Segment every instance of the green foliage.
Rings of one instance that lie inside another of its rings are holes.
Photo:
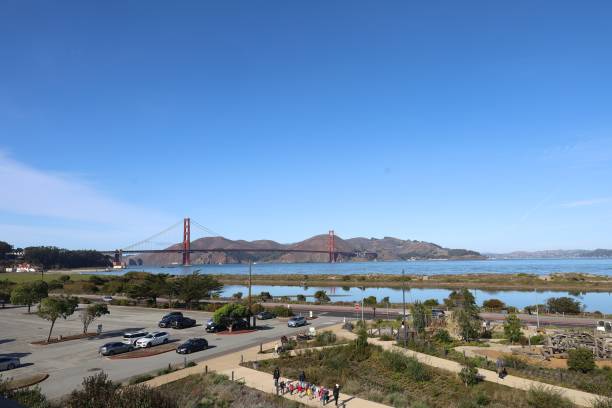
[[[413,326],[417,333],[422,334],[424,333],[427,326],[427,317],[428,313],[427,309],[424,304],[416,300],[411,307],[411,311],[413,316]]]
[[[214,312],[213,317],[214,322],[218,324],[228,320],[232,321],[241,318],[247,318],[250,314],[248,309],[245,305],[237,303],[228,303],[223,306]]]
[[[8,243],[4,241],[0,241],[0,260],[6,259],[7,258],[7,254],[13,251],[13,246]]]
[[[315,340],[315,345],[318,346],[326,346],[331,345],[336,343],[337,339],[336,334],[331,331],[324,331],[317,334]]]
[[[53,247],[29,247],[24,249],[24,260],[29,263],[42,266],[45,269],[58,269],[69,268],[92,267],[107,267],[112,265],[110,257],[94,250],[75,250],[75,251]]]
[[[603,397],[599,397],[594,400],[592,404],[592,408],[612,408],[612,398]]]
[[[430,307],[435,307],[439,305],[439,303],[437,299],[431,298],[433,299],[428,299],[423,302],[423,304],[427,307],[432,308]]]
[[[504,302],[498,299],[489,299],[484,301],[483,302],[483,307],[489,309],[497,310],[504,309],[506,306]]]
[[[318,302],[329,302],[330,300],[329,296],[327,295],[326,291],[322,290],[319,290],[315,292],[314,297]]]
[[[355,348],[359,351],[357,352],[362,351],[366,348],[367,348],[368,342],[368,335],[366,329],[362,327],[358,330],[357,337],[354,341]]]
[[[306,301],[306,297],[302,294],[298,294],[296,297],[296,300],[301,302],[305,302]]]
[[[43,281],[35,281],[31,282],[25,282],[18,285],[11,292],[10,300],[12,304],[20,304],[28,306],[28,313],[30,313],[31,307],[33,304],[48,296],[48,284]]]
[[[275,306],[271,311],[275,314],[280,317],[290,317],[294,315],[293,311],[291,309],[284,306]]]
[[[464,341],[469,341],[477,338],[479,333],[479,329],[480,329],[477,318],[474,318],[472,314],[467,311],[463,310],[456,310],[454,317],[459,329],[459,334]]]
[[[83,380],[82,389],[73,391],[67,399],[63,402],[62,406],[66,408],[112,408],[116,407],[129,408],[178,408],[178,405],[174,399],[166,395],[157,389],[148,387],[141,385],[136,385],[128,387],[121,387],[111,381],[105,373],[101,372],[93,376],[88,377]]]
[[[59,318],[67,319],[66,318],[74,313],[78,305],[78,299],[73,297],[65,297],[61,297],[45,298],[41,300],[37,313],[39,317],[40,317],[51,322],[51,325],[47,341],[49,343],[51,336],[55,321]]]
[[[465,364],[462,368],[458,375],[461,381],[467,386],[471,386],[477,384],[480,380],[477,369],[474,365],[472,361],[468,359]]]
[[[131,378],[129,381],[129,385],[132,385],[148,381],[156,377],[152,376],[154,375],[147,374],[143,374]]]
[[[533,345],[543,345],[545,341],[546,337],[544,335],[538,334],[539,335],[535,335],[530,338],[530,344]]]
[[[242,299],[243,295],[243,293],[239,291],[240,292],[237,292],[233,294],[232,293],[232,298],[235,299],[239,300]]]
[[[259,296],[260,299],[265,302],[267,300],[271,300],[273,299],[272,295],[268,292],[266,291],[262,291]]]
[[[520,340],[522,336],[521,325],[520,319],[518,318],[516,314],[511,314],[506,317],[503,327],[504,327],[504,332],[505,336],[510,342],[514,344]]]
[[[376,296],[369,296],[363,299],[363,301],[364,305],[369,306],[376,306],[377,304],[377,300]]]
[[[110,314],[107,304],[97,303],[92,304],[88,305],[85,309],[81,311],[80,316],[81,321],[83,324],[83,333],[86,334],[89,326],[95,319],[100,317],[106,314]]]
[[[453,342],[453,340],[448,331],[444,329],[440,329],[438,330],[437,330],[433,337],[433,339],[439,343],[444,344],[449,344]]]
[[[0,280],[0,301],[3,305],[4,307],[4,303],[8,303],[10,300],[12,288],[13,288],[14,284],[7,279],[3,280]]]
[[[527,394],[527,403],[530,408],[572,408],[574,405],[567,399],[562,396],[561,392],[551,388],[545,387],[534,387],[529,390]]]
[[[14,401],[27,408],[51,408],[50,404],[46,399],[46,397],[41,392],[38,386],[14,390],[10,390],[8,386],[9,381],[0,376],[0,396]],[[2,405],[2,401],[0,399],[0,405]]]
[[[197,271],[189,275],[184,276],[177,280],[177,290],[178,298],[185,302],[188,307],[192,302],[209,297],[214,293],[218,293],[224,286],[210,275],[200,275]]]
[[[581,311],[581,302],[568,297],[562,297],[554,298],[555,297],[547,299],[547,308],[550,313],[558,313],[579,314]]]
[[[382,363],[393,371],[409,378],[413,381],[428,381],[431,377],[429,370],[415,358],[407,356],[401,352],[393,351],[383,351],[380,356]]]
[[[584,348],[578,348],[573,350],[569,350],[567,364],[569,369],[586,373],[594,370],[596,366],[593,354],[591,350]]]

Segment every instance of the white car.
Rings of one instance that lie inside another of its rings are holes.
[[[102,299],[102,301],[107,302],[111,302],[113,301],[113,297],[111,296],[103,296]]]
[[[169,340],[169,334],[166,332],[152,332],[136,341],[135,346],[138,348],[145,348],[161,344],[166,344]]]
[[[150,333],[146,331],[136,331],[134,332],[130,332],[124,333],[122,342],[125,344],[135,346],[137,340],[146,336]]]

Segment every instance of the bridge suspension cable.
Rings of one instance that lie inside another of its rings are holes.
[[[178,222],[159,232],[145,239],[135,243],[122,248],[124,250],[128,250],[137,249],[135,248],[144,244],[150,243],[156,238],[157,238],[162,235],[179,226],[183,222],[182,220]]]
[[[191,224],[197,227],[205,232],[214,236],[223,236],[223,235],[215,231],[208,228],[194,220],[191,220]]]

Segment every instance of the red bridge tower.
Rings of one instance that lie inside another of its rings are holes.
[[[183,265],[186,265],[184,266],[190,265],[190,218],[184,218],[184,222],[183,251]]]

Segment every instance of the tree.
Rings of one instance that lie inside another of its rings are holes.
[[[363,328],[360,328],[357,334],[357,338],[354,341],[355,348],[359,351],[357,352],[362,352],[367,348],[368,342],[368,337],[366,329],[362,327]]]
[[[514,344],[520,340],[523,334],[521,330],[521,323],[519,319],[516,314],[510,314],[505,320],[503,327],[505,336],[510,342]]]
[[[459,334],[464,341],[469,341],[478,337],[480,326],[479,328],[478,320],[474,319],[470,313],[462,309],[460,309],[455,312],[455,320],[457,323],[459,330]]]
[[[413,317],[413,326],[417,333],[422,334],[424,333],[427,326],[427,309],[424,304],[419,301],[415,301],[411,308],[412,313]]]
[[[474,365],[474,363],[470,360],[466,360],[466,361],[458,375],[461,380],[465,385],[466,387],[469,386],[474,385],[478,383],[480,379],[478,373],[478,369]]]
[[[182,277],[177,280],[178,298],[185,302],[187,308],[193,301],[198,301],[203,298],[211,297],[212,293],[219,293],[223,286],[221,283],[209,275],[201,275],[197,271],[189,275]]]
[[[59,318],[65,319],[73,314],[78,305],[78,299],[74,297],[65,297],[49,297],[42,299],[38,308],[38,316],[51,322],[51,325],[47,341],[49,342],[55,322]]]
[[[483,302],[483,307],[489,309],[497,310],[504,309],[506,306],[504,302],[498,299],[488,299]]]
[[[48,284],[43,281],[35,281],[33,282],[26,282],[18,285],[12,290],[10,298],[11,303],[25,305],[28,307],[28,314],[31,310],[31,307],[34,303],[38,303],[42,299],[48,296]]]
[[[96,267],[106,267],[112,265],[110,257],[94,250],[78,250],[74,251],[53,247],[48,247],[42,246],[40,247],[29,247],[24,249],[24,260],[29,263],[39,265],[44,269],[61,268]]]
[[[8,253],[12,252],[13,250],[13,246],[4,241],[0,241],[0,260],[2,260],[6,258]]]
[[[569,350],[568,353],[569,357],[567,363],[569,369],[586,373],[595,369],[596,366],[593,354],[591,350],[584,348],[576,348],[578,349]]]
[[[301,302],[305,302],[306,301],[306,297],[302,294],[298,294],[296,297],[296,300]]]
[[[237,292],[233,294],[232,297],[233,298],[238,300],[242,299],[243,295],[243,293],[241,292]]]
[[[138,299],[148,299],[153,304],[157,304],[157,298],[167,292],[167,282],[168,274],[146,274],[143,279],[135,279],[130,281],[125,289],[126,294],[131,298]]]
[[[213,315],[213,321],[218,324],[229,321],[230,332],[231,330],[231,324],[235,321],[239,319],[246,318],[250,317],[250,312],[246,306],[242,304],[236,303],[228,303],[223,306],[215,311]]]
[[[2,303],[2,307],[4,308],[5,304],[9,302],[10,300],[12,288],[14,284],[7,279],[3,280],[0,280],[0,303]]]
[[[568,297],[564,297],[554,298],[555,297],[547,299],[547,307],[550,313],[558,313],[579,314],[581,311],[581,302]]]
[[[369,296],[363,299],[363,301],[364,305],[372,307],[373,311],[373,317],[375,320],[376,316],[376,312],[377,298],[374,296]]]
[[[107,304],[97,303],[89,304],[85,309],[81,311],[80,318],[83,325],[83,334],[87,334],[88,327],[95,319],[100,317],[106,314],[110,314]]]
[[[428,299],[423,302],[423,303],[425,306],[430,308],[435,307],[439,305],[439,303],[437,299],[431,298],[433,299]]]
[[[317,301],[322,302],[329,302],[330,300],[329,296],[327,295],[326,291],[322,290],[319,290],[315,292],[314,297]]]

